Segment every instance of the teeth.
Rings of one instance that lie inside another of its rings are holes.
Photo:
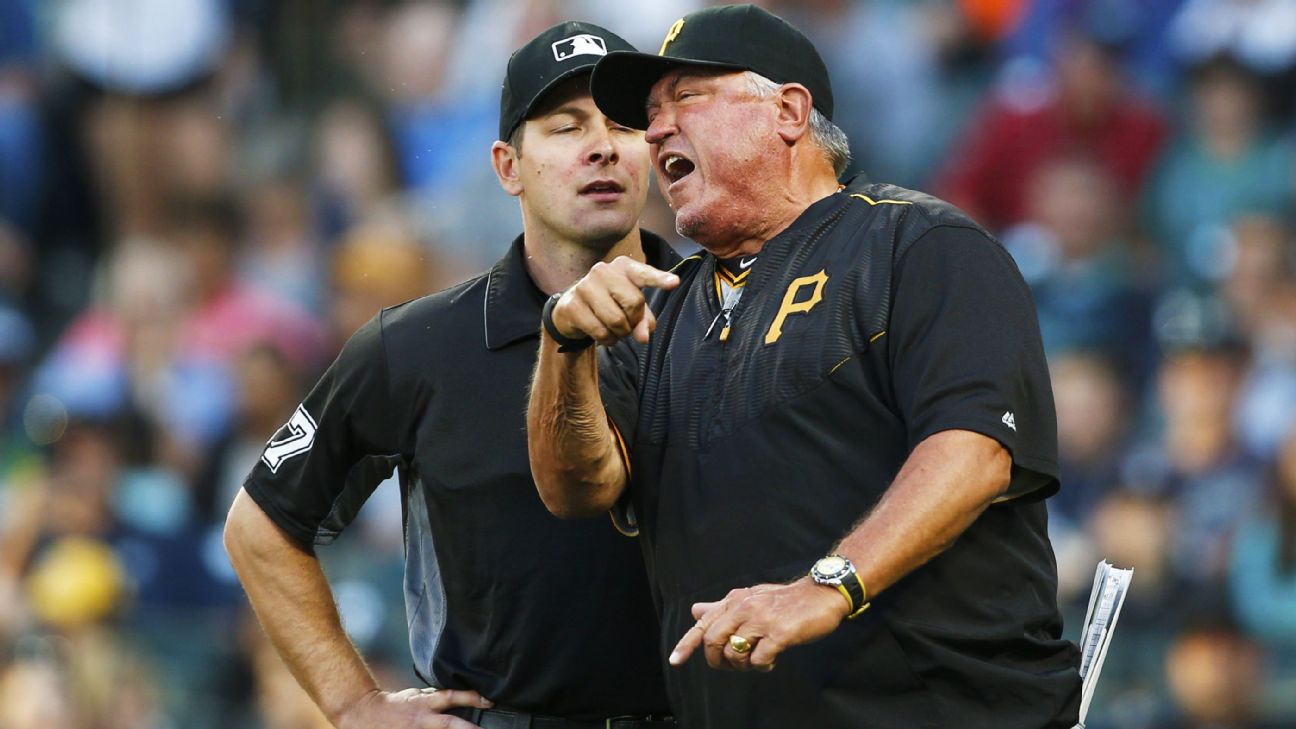
[[[682,176],[683,170],[678,169],[678,166],[686,161],[682,157],[675,155],[671,155],[666,160],[664,166],[664,170],[672,177],[677,179]]]

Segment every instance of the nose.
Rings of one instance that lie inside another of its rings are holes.
[[[611,133],[606,127],[596,127],[587,158],[588,164],[615,164],[619,159],[619,155]]]
[[[657,144],[678,132],[675,122],[673,111],[670,104],[666,103],[661,105],[649,125],[645,133],[645,141],[651,144]]]

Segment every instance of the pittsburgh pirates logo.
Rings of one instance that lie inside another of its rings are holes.
[[[686,21],[682,18],[676,21],[669,30],[659,50],[658,56],[664,55],[667,48],[679,35]]]
[[[816,274],[795,279],[788,287],[779,310],[764,339],[766,345],[772,344],[778,341],[782,334],[782,328],[787,317],[792,314],[807,313],[823,300],[823,290],[828,278],[826,270],[822,270]],[[802,289],[807,287],[812,289],[809,297],[801,301],[797,300]]]

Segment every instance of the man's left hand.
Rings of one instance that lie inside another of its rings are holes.
[[[819,639],[835,630],[848,613],[849,605],[845,598],[832,588],[814,583],[808,576],[789,584],[767,584],[733,590],[719,602],[695,603],[691,612],[698,622],[684,634],[671,654],[669,662],[676,666],[684,664],[699,646],[703,648],[709,665],[714,668],[771,671],[779,654],[787,648]],[[738,635],[751,646],[745,653],[735,650],[730,638]]]

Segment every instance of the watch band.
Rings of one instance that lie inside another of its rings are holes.
[[[846,617],[850,619],[856,618],[871,606],[867,599],[867,590],[860,575],[852,568],[850,575],[843,579],[843,584],[839,586],[849,596],[852,610]]]
[[[582,338],[570,338],[561,334],[553,321],[552,314],[554,307],[564,292],[557,292],[547,299],[542,309],[542,325],[551,338],[559,345],[558,352],[563,353],[575,353],[583,351],[595,343],[593,338],[587,336]]]
[[[848,602],[848,620],[857,617],[870,607],[867,589],[862,579],[851,561],[843,555],[831,554],[812,565],[809,575],[818,584],[834,587]],[[837,566],[829,568],[831,572],[820,572],[820,565],[834,561],[839,562]]]

